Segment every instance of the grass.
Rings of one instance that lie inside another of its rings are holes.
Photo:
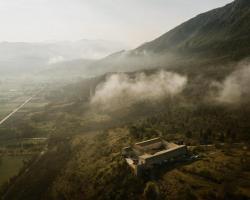
[[[19,170],[21,169],[23,165],[23,161],[28,159],[31,157],[27,155],[17,156],[6,156],[8,155],[0,157],[0,186],[5,182],[9,180],[12,177],[18,174]]]
[[[232,155],[227,155],[225,151],[217,149],[209,151],[204,152],[204,157],[200,160],[190,164],[173,170],[165,174],[163,180],[160,181],[160,184],[166,186],[166,192],[170,193],[170,195],[175,197],[179,195],[177,194],[187,186],[191,187],[197,197],[201,199],[205,198],[226,198],[225,194],[226,195],[236,195],[240,193],[242,195],[249,198],[249,194],[245,191],[249,191],[249,187],[250,177],[247,169],[243,168],[249,165],[249,160],[243,160],[248,157],[249,157],[249,153],[247,151],[240,148],[231,147]]]

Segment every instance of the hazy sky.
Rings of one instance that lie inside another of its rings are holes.
[[[0,0],[0,41],[20,41],[31,42],[53,40],[65,40],[92,39],[101,39],[122,41],[131,45],[135,46],[151,40],[167,31],[186,20],[200,13],[227,4],[233,0]]]

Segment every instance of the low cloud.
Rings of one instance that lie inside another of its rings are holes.
[[[94,96],[91,99],[91,104],[94,106],[99,106],[103,109],[115,109],[120,107],[129,106],[136,103],[148,101],[151,102],[160,100],[167,97],[171,97],[181,93],[185,86],[187,82],[187,77],[175,73],[163,71],[160,71],[151,75],[147,75],[144,73],[139,73],[132,77],[131,77],[124,73],[114,74],[107,77],[106,81],[97,86]]]
[[[49,65],[54,64],[65,61],[65,58],[62,56],[57,56],[50,58],[48,62]]]
[[[250,87],[249,89],[250,83],[250,65],[248,64],[249,65],[239,66],[239,69],[235,71],[230,75],[221,83],[217,82],[212,84],[217,87],[218,91],[218,93],[216,97],[216,100],[223,103],[238,103],[246,100],[249,99],[250,93]]]

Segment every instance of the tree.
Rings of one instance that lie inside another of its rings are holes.
[[[159,199],[159,189],[157,184],[153,182],[148,182],[146,185],[146,186],[144,190],[143,195],[146,200],[155,200]]]
[[[225,138],[224,133],[221,133],[219,137],[219,141],[222,142],[226,141],[225,140]]]
[[[189,131],[187,131],[185,135],[186,135],[187,138],[192,138],[192,133],[189,129]]]

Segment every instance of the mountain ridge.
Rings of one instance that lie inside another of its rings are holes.
[[[154,40],[136,48],[135,51],[146,51],[158,53],[159,52],[169,51],[173,51],[177,53],[185,54],[196,53],[200,51],[205,52],[211,55],[211,49],[217,53],[223,54],[225,50],[229,53],[233,54],[233,50],[229,47],[228,43],[233,42],[237,46],[236,47],[241,45],[241,38],[247,39],[248,45],[250,41],[250,37],[248,33],[250,30],[250,1],[246,0],[237,0],[223,7],[217,8],[207,12],[200,14],[193,18],[185,22]],[[248,54],[246,53],[249,48],[244,51],[244,54]],[[242,56],[236,55],[237,58]],[[239,41],[235,41],[236,37]],[[224,49],[227,47],[228,49]]]

